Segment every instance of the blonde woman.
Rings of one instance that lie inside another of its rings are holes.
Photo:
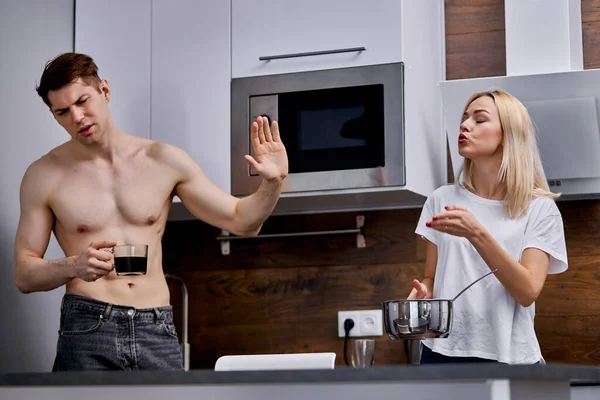
[[[525,107],[512,95],[500,90],[474,94],[469,100],[463,114],[458,141],[459,153],[465,160],[456,184],[440,187],[426,200],[416,231],[426,242],[426,257],[424,277],[421,281],[415,279],[409,298],[451,298],[469,283],[491,270],[497,269],[496,273],[480,281],[457,299],[453,311],[452,331],[448,338],[423,340],[421,363],[494,361],[511,364],[535,364],[543,360],[534,328],[535,302],[541,291],[548,273],[562,273],[568,268],[562,217],[554,201],[557,196],[549,191],[540,159],[532,123]]]

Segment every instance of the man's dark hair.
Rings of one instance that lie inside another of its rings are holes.
[[[69,52],[71,53],[63,53],[47,63],[41,78],[39,86],[35,87],[37,92],[47,106],[51,107],[48,98],[48,92],[52,90],[57,90],[71,83],[80,78],[88,85],[95,86],[100,92],[100,79],[98,73],[98,68],[92,58],[84,54]]]

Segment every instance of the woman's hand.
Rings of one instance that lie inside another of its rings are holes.
[[[432,217],[432,220],[427,222],[426,226],[441,232],[447,233],[459,237],[464,237],[470,240],[473,236],[480,234],[485,229],[467,209],[459,206],[454,205],[445,207],[446,211],[437,214]]]
[[[422,299],[428,299],[432,298],[432,294],[429,290],[427,286],[423,283],[416,279],[413,279],[413,288],[407,299],[409,300]]]

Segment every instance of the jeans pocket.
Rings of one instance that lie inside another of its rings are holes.
[[[171,322],[164,321],[161,325],[166,333],[173,338],[178,340],[178,336],[175,325]]]
[[[74,308],[75,309],[70,309],[64,310],[61,319],[61,324],[59,334],[65,336],[80,335],[84,335],[92,333],[98,330],[103,325],[104,320],[101,314],[97,312],[82,310]]]

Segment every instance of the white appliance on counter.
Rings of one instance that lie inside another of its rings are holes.
[[[215,371],[238,371],[283,370],[306,370],[329,369],[334,369],[336,354],[332,352],[325,352],[321,353],[304,353],[282,354],[239,355],[235,355],[223,356],[218,359],[215,365]]]

